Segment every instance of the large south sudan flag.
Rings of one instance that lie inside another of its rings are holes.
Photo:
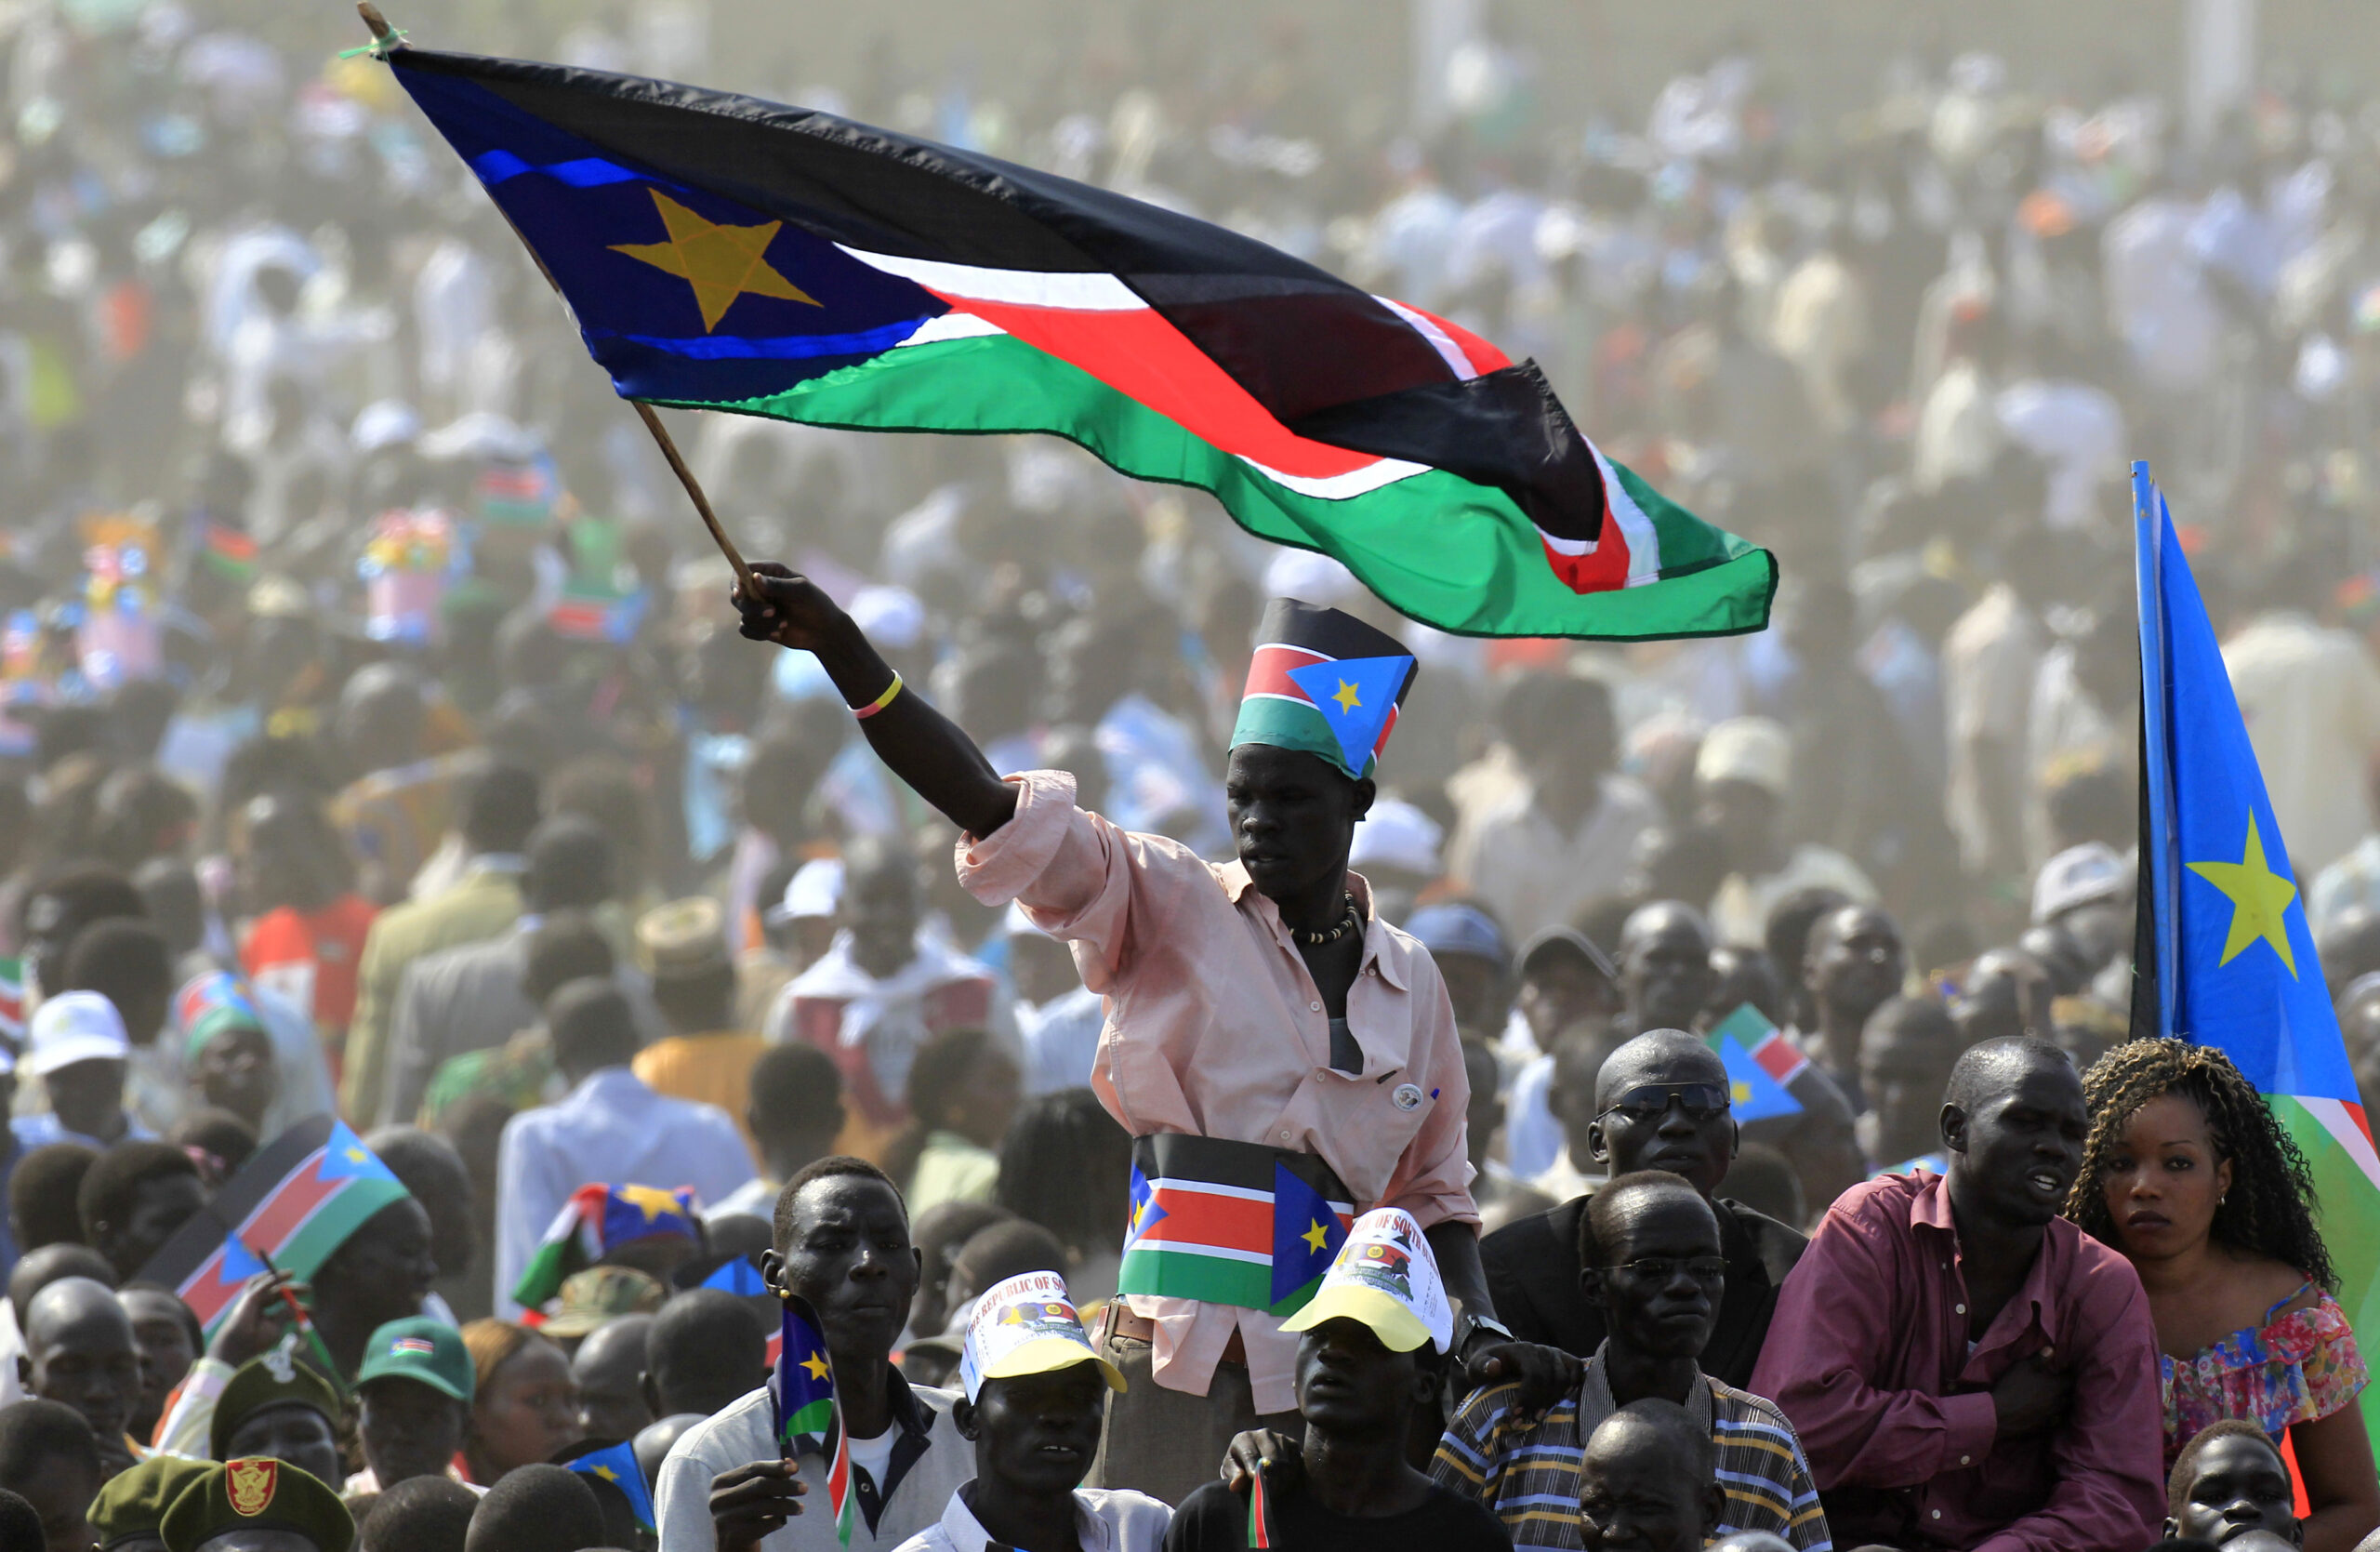
[[[1777,573],[1770,554],[1699,521],[1601,455],[1576,429],[1540,371],[1448,322],[1368,293],[1248,237],[1106,191],[814,113],[719,92],[583,70],[399,48],[389,54],[400,80],[520,232],[574,310],[588,348],[624,397],[860,430],[1064,435],[1128,475],[1210,490],[1251,534],[1332,555],[1405,615],[1451,631],[1627,639],[1743,632],[1765,626]]]
[[[2143,814],[2134,1023],[2135,1028],[2218,1046],[2261,1093],[2306,1166],[2319,1203],[2318,1223],[2339,1283],[2333,1291],[2356,1332],[2380,1331],[2380,1161],[2307,920],[2301,892],[2212,626],[2162,495],[2139,463],[2135,466],[2136,568],[2143,681]],[[2380,1438],[2380,1387],[2365,1387],[2360,1403],[2368,1429]]]

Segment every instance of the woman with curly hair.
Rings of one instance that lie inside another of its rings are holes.
[[[2369,1380],[2349,1323],[2329,1291],[2335,1278],[2313,1216],[2308,1166],[2254,1087],[2221,1051],[2182,1041],[2149,1039],[2119,1045],[2094,1064],[2083,1079],[2093,1125],[2066,1214],[2086,1231],[2122,1252],[2141,1276],[2160,1340],[2167,1466],[2194,1436],[2222,1418],[2246,1419],[2278,1441],[2285,1430],[2294,1449],[2310,1511],[2304,1524],[2306,1552],[2347,1552],[2380,1522],[2380,1483],[2356,1397]]]

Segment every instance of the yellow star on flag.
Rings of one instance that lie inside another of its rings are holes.
[[[2288,935],[2287,909],[2297,895],[2294,882],[2273,872],[2268,867],[2254,814],[2251,810],[2242,860],[2239,863],[2196,862],[2187,864],[2190,870],[2201,875],[2230,899],[2234,909],[2219,964],[2226,964],[2260,938],[2270,945],[2294,979],[2294,957]]]
[[[1320,1253],[1326,1248],[1328,1237],[1326,1229],[1318,1221],[1310,1220],[1310,1229],[1300,1237],[1316,1253]]]
[[[654,189],[648,189],[669,235],[664,243],[609,245],[612,249],[690,282],[707,333],[712,332],[739,296],[747,293],[817,306],[822,305],[770,266],[764,254],[784,222],[741,227],[715,224]]]
[[[608,1482],[617,1483],[618,1478],[615,1469],[606,1465],[592,1467],[590,1474],[601,1478]]]
[[[1339,681],[1338,690],[1330,698],[1340,705],[1342,714],[1350,714],[1362,705],[1356,686],[1342,679]]]
[[[814,1351],[808,1358],[802,1360],[800,1366],[808,1372],[813,1380],[823,1381],[828,1377],[829,1366],[821,1354]]]
[[[678,1198],[671,1192],[654,1187],[636,1185],[627,1185],[616,1187],[615,1194],[620,1200],[637,1208],[647,1222],[654,1222],[666,1215],[678,1214],[681,1209]]]

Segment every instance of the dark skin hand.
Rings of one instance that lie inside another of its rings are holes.
[[[1289,927],[1322,934],[1337,923],[1344,909],[1346,857],[1355,824],[1371,805],[1372,783],[1328,780],[1332,769],[1311,755],[1263,746],[1243,746],[1231,752],[1225,792],[1240,860]],[[980,838],[996,832],[1014,813],[1018,789],[1001,779],[967,735],[931,705],[915,687],[906,687],[883,710],[859,724],[874,751],[902,780],[967,833]],[[745,637],[814,653],[849,705],[871,704],[892,683],[892,670],[849,617],[815,584],[774,562],[752,565],[759,598],[734,593]],[[1522,1380],[1525,1400],[1541,1407],[1553,1405],[1577,1373],[1576,1360],[1553,1349],[1474,1342],[1464,1354],[1474,1384]],[[1448,1224],[1427,1231],[1455,1309],[1492,1315],[1473,1226]],[[1343,1016],[1346,996],[1363,963],[1362,939],[1353,934],[1337,944],[1300,952],[1330,1016]]]

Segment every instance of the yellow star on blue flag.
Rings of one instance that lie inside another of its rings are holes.
[[[1287,677],[1302,690],[1322,714],[1340,745],[1349,769],[1362,771],[1387,731],[1395,708],[1395,697],[1412,670],[1413,659],[1408,656],[1321,660],[1287,670]]]
[[[2294,979],[2296,975],[2294,953],[2289,939],[2288,909],[2298,894],[2294,882],[2270,869],[2253,810],[2248,813],[2244,852],[2241,862],[2200,861],[2187,863],[2189,870],[2209,881],[2231,901],[2232,912],[2218,966],[2226,965],[2259,940],[2269,944]]]

